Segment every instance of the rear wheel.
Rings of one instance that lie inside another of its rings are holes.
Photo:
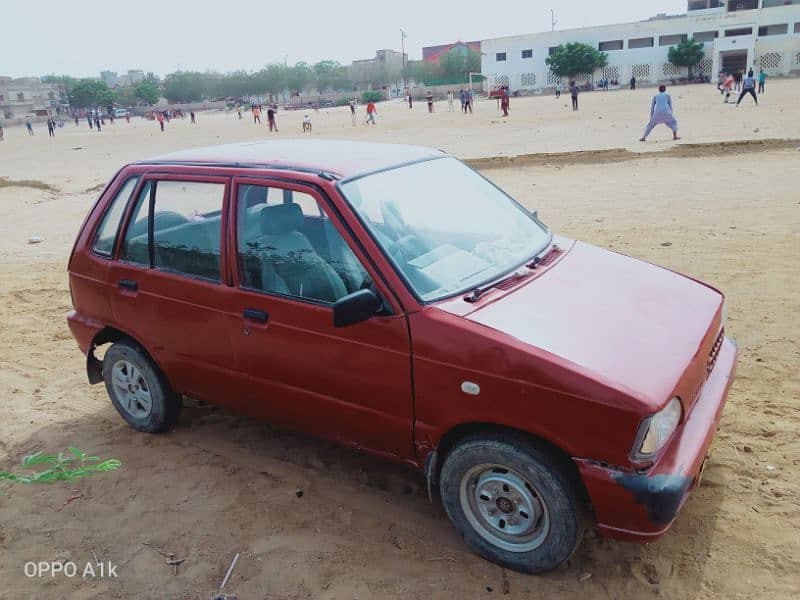
[[[584,530],[583,508],[575,488],[563,465],[545,449],[520,436],[498,434],[491,436],[475,436],[466,439],[447,455],[441,471],[440,488],[444,505],[448,515],[470,548],[483,557],[510,569],[527,573],[535,573],[554,569],[568,560],[579,544]]]
[[[103,375],[107,391],[112,403],[120,414],[131,427],[140,431],[153,433],[166,430],[176,422],[181,406],[180,397],[173,393],[163,376],[147,355],[135,345],[125,340],[113,344],[106,353],[103,360]]]

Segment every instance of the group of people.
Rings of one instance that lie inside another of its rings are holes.
[[[461,110],[464,114],[473,113],[474,93],[471,89],[461,89],[459,93],[459,97],[461,104]],[[434,110],[434,97],[433,92],[428,91],[425,96],[428,112],[433,114]],[[454,112],[454,105],[455,95],[452,89],[447,92],[448,112]],[[409,110],[413,108],[413,97],[411,93],[407,91],[406,98]]]
[[[724,103],[728,104],[733,92],[740,92],[736,104],[738,107],[745,95],[750,94],[753,98],[757,106],[758,104],[758,98],[756,90],[756,82],[757,84],[758,93],[764,93],[767,75],[763,68],[759,72],[757,80],[752,69],[749,70],[746,77],[742,77],[742,73],[720,73],[717,88],[724,97]]]
[[[276,104],[271,104],[267,106],[267,115],[269,130],[271,132],[278,132],[276,117],[278,108]],[[263,113],[263,105],[259,103],[252,103],[250,109],[254,124],[261,125],[261,116]],[[237,106],[236,110],[239,120],[243,119],[243,110],[242,106]]]

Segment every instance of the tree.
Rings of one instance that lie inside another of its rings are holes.
[[[591,45],[578,42],[573,42],[560,45],[554,50],[553,54],[546,58],[545,62],[553,73],[560,77],[574,77],[580,74],[593,73],[596,69],[604,67],[608,64],[608,56]]]
[[[276,97],[287,88],[288,76],[288,67],[282,64],[270,64],[256,74],[258,78],[262,83],[263,89]]]
[[[440,79],[452,83],[467,81],[470,72],[480,73],[481,69],[481,58],[480,53],[470,48],[466,48],[466,52],[461,48],[454,48],[441,56],[439,63]]]
[[[149,81],[142,81],[133,88],[134,97],[139,100],[149,105],[152,105],[157,103],[160,97],[160,92],[158,88]]]
[[[209,74],[194,72],[181,72],[169,73],[164,80],[164,96],[171,102],[188,102],[201,100],[209,88]]]
[[[325,60],[317,63],[313,66],[316,87],[319,92],[323,92],[327,90],[340,90],[348,88],[347,69],[338,62],[330,60]]]
[[[81,107],[104,106],[112,105],[114,101],[114,93],[108,87],[104,81],[97,79],[81,79],[74,84],[70,93],[70,103],[74,106]]]
[[[688,67],[690,79],[692,77],[694,68],[705,56],[704,44],[693,39],[687,39],[680,42],[678,45],[670,47],[668,53],[668,61],[676,67]]]
[[[305,62],[299,62],[288,69],[286,83],[286,87],[293,93],[299,95],[307,89],[314,79],[314,73],[309,65]]]

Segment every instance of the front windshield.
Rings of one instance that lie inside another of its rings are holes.
[[[375,238],[402,273],[417,295],[424,301],[431,301],[470,290],[514,270],[543,249],[549,241],[550,233],[506,195],[467,166],[453,158],[444,158],[417,163],[370,175],[345,183],[341,187],[346,198]]]

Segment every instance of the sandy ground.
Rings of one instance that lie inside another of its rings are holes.
[[[12,468],[23,453],[59,450],[71,445],[124,462],[119,471],[63,485],[0,487],[0,598],[209,598],[237,551],[242,554],[227,590],[245,598],[488,598],[504,596],[503,570],[469,553],[437,504],[428,504],[421,476],[356,453],[191,402],[177,428],[166,435],[152,436],[132,432],[114,412],[102,386],[87,385],[82,357],[63,320],[70,306],[65,267],[72,241],[100,186],[124,163],[179,148],[267,137],[266,129],[221,113],[200,114],[198,126],[177,120],[162,135],[153,122],[116,123],[98,134],[69,123],[51,142],[41,128],[32,139],[20,128],[7,129],[0,154],[0,256],[0,394],[7,408],[0,423],[0,468]],[[771,82],[760,106],[725,107],[712,86],[683,87],[674,91],[684,145],[674,145],[666,129],[656,130],[647,145],[638,142],[652,91],[583,94],[579,114],[552,97],[513,100],[510,119],[499,118],[494,102],[478,102],[475,115],[448,114],[442,102],[433,116],[397,103],[380,105],[378,127],[352,126],[346,108],[312,113],[315,136],[418,143],[442,148],[466,158],[605,149],[628,149],[612,161],[604,154],[546,157],[483,171],[561,233],[686,272],[722,288],[729,300],[728,332],[741,344],[739,372],[702,486],[690,498],[674,528],[657,543],[640,545],[604,540],[591,533],[567,568],[540,577],[508,573],[508,598],[535,598],[791,598],[800,593],[799,372],[800,153],[788,143],[726,147],[718,142],[800,137],[799,81]],[[71,560],[82,565],[94,554],[118,565],[118,579],[26,579],[25,561]],[[299,136],[302,113],[281,113],[279,137]],[[177,576],[144,541],[187,558]],[[59,510],[76,489],[84,496]],[[33,234],[45,238],[41,244],[26,244]]]

